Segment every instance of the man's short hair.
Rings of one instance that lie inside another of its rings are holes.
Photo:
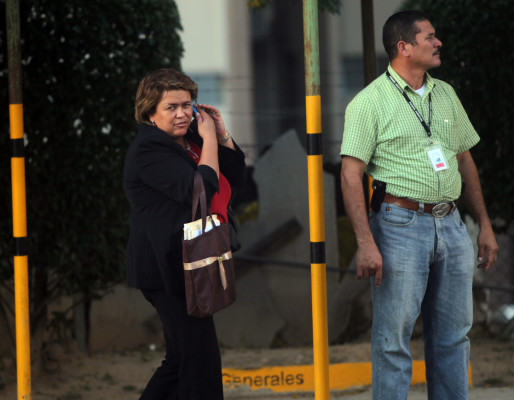
[[[420,32],[415,23],[419,21],[424,21],[429,19],[422,12],[414,10],[410,10],[406,11],[401,11],[390,16],[384,25],[382,39],[384,47],[391,61],[398,55],[397,44],[400,40],[411,44],[416,44],[416,34]]]

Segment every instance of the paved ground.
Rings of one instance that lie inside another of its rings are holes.
[[[33,371],[32,384],[32,399],[37,400],[128,400],[137,399],[157,366],[162,359],[162,351],[144,349],[131,351],[97,353],[88,355],[61,344],[51,353],[45,373],[37,373]],[[476,388],[470,390],[469,400],[514,400],[514,342],[486,339],[476,340],[472,344],[471,359],[473,367],[473,382]],[[286,368],[313,365],[313,352],[310,348],[257,349],[223,349],[222,359],[226,368],[241,368],[252,371],[273,366],[287,372]],[[289,400],[316,399],[313,392],[300,392],[284,394],[261,389],[252,391],[248,386],[242,385],[226,389],[226,400]],[[368,361],[370,357],[370,346],[368,342],[330,346],[330,355],[333,365]],[[13,400],[17,399],[16,388],[15,364],[12,359],[0,359],[0,400]],[[368,400],[372,399],[370,387],[365,386],[332,393],[330,400]],[[411,387],[408,400],[427,400],[427,395],[423,384]],[[423,344],[420,340],[411,342],[413,357],[418,360],[422,358]],[[359,385],[367,385],[370,381]]]

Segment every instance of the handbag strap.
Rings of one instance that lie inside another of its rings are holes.
[[[192,221],[195,220],[199,201],[200,203],[200,209],[202,221],[202,233],[205,233],[207,213],[211,218],[212,223],[214,223],[212,216],[211,210],[207,208],[207,203],[205,189],[202,177],[200,173],[196,170],[194,177],[193,199],[192,206]]]

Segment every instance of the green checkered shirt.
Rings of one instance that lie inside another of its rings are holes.
[[[479,139],[453,88],[449,84],[426,75],[426,89],[422,99],[389,65],[388,70],[392,76],[405,91],[428,125],[429,113],[429,92],[432,99],[432,113],[431,130],[433,141],[440,143],[448,163],[448,168],[435,173],[426,150],[430,145],[430,140],[421,123],[403,96],[384,73],[365,88],[351,101],[346,110],[344,131],[341,148],[341,156],[350,155],[367,163],[366,173],[376,179],[387,183],[387,193],[425,203],[436,203],[455,200],[460,196],[461,182],[456,155],[466,151],[475,145]]]

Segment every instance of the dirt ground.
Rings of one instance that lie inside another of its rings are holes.
[[[147,348],[136,351],[102,353],[86,355],[69,346],[59,345],[50,350],[49,355],[48,371],[37,376],[32,375],[32,398],[36,400],[89,400],[136,399],[154,370],[160,363],[163,349],[151,350]],[[471,348],[471,360],[473,375],[473,383],[475,387],[501,386],[514,387],[514,340],[506,341],[487,339],[474,339]],[[266,366],[289,365],[303,365],[312,364],[312,348],[286,348],[282,349],[247,350],[222,349],[223,366],[229,368],[256,368]],[[341,363],[370,361],[370,342],[347,344],[329,347],[330,363]],[[16,400],[15,366],[9,360],[0,360],[0,372],[5,372],[0,382],[0,400]],[[414,339],[411,348],[414,359],[423,359],[422,341]]]

